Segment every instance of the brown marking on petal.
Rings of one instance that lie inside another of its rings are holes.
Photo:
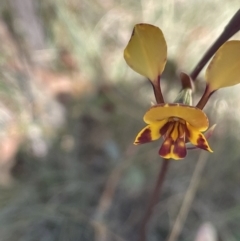
[[[166,138],[163,143],[160,149],[159,150],[159,155],[163,157],[167,156],[171,151],[171,147],[173,143],[173,140],[169,137],[170,138]]]
[[[143,144],[149,142],[153,141],[152,140],[151,135],[151,131],[149,127],[147,130],[146,128],[142,134],[141,132],[141,137],[140,135],[135,143],[136,144]]]
[[[190,137],[190,132],[187,127],[186,123],[184,126],[184,130],[187,137]]]
[[[179,137],[184,139],[185,141],[185,125],[186,125],[184,121],[183,124],[181,120],[179,121],[180,123],[178,127],[178,129]]]
[[[190,132],[187,127],[185,123],[184,127],[185,137],[185,141],[186,143],[190,141],[189,139],[190,135]]]
[[[171,124],[172,126],[172,123],[171,122],[167,122],[160,130],[161,137],[162,136],[164,136],[170,127]]]
[[[185,157],[186,157],[187,152],[186,149],[185,142],[183,138],[179,138],[179,140],[178,138],[174,144],[173,153],[179,157],[179,159],[181,159]]]
[[[209,149],[207,143],[206,145],[206,141],[202,138],[203,137],[199,134],[197,141],[197,147],[198,147],[202,149],[207,150]]]

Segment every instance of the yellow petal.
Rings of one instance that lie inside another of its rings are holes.
[[[166,120],[162,120],[164,121],[159,121],[147,126],[139,132],[134,142],[135,145],[142,144],[156,140],[160,138],[161,137],[160,130],[163,125],[168,121]]]
[[[213,134],[214,130],[216,126],[216,124],[212,125],[204,134],[205,138],[208,140]],[[187,143],[186,144],[186,148],[189,150],[197,149],[198,148],[191,143],[189,142]]]
[[[235,85],[240,83],[240,41],[234,40],[233,41],[229,41],[222,45],[216,53],[209,65],[206,71],[205,77],[211,91],[211,92],[220,88],[231,86]]]
[[[209,146],[209,145],[206,139],[202,133],[201,133],[195,128],[188,123],[187,124],[187,130],[188,130],[186,134],[187,134],[187,137],[191,143],[199,148],[200,148],[207,151],[212,152],[213,152]]]
[[[167,48],[165,39],[162,32],[159,28],[149,24],[137,24],[134,28],[131,38],[127,46],[124,51],[124,57],[128,65],[135,71],[151,80],[152,82],[157,81],[159,77],[163,71],[166,63],[167,53]]]
[[[168,123],[164,125],[161,129],[160,133],[165,137],[165,139],[159,151],[159,155],[163,157],[164,158],[169,159],[171,158],[176,160],[181,159],[182,159],[186,156],[185,135],[185,124],[183,125],[182,123],[173,121],[168,121]]]
[[[170,118],[171,117],[181,118],[182,119],[189,123],[199,131],[204,131],[208,128],[209,124],[208,118],[207,117],[203,111],[195,107],[176,103],[172,104],[160,104],[153,106],[148,110],[144,116],[144,120],[147,124],[151,124],[157,121],[161,121],[161,120]]]
[[[164,141],[159,151],[159,155],[164,158],[167,159],[174,159],[176,160],[183,159],[186,155],[187,154],[186,149],[184,138],[179,138],[174,142],[172,138],[171,137],[167,137]]]
[[[172,147],[173,149],[172,143],[172,139],[169,137],[165,139],[159,151],[159,155],[164,158],[167,159],[173,158],[172,157]]]
[[[185,158],[187,153],[185,142],[184,138],[178,138],[174,144],[174,147],[172,153],[173,154],[172,157],[173,159],[177,160]]]

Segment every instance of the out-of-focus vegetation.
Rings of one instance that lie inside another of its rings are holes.
[[[168,43],[168,63],[161,83],[166,101],[173,101],[180,88],[178,74],[180,70],[189,73],[202,55],[220,33],[230,18],[239,9],[239,0],[216,0],[210,1],[176,0],[166,1],[144,0],[140,1],[106,0],[2,0],[0,4],[0,148],[0,233],[1,241],[56,241],[92,241],[137,240],[139,226],[162,161],[157,154],[159,142],[136,147],[132,143],[137,132],[144,126],[142,116],[154,99],[151,87],[147,81],[132,71],[125,63],[122,56],[124,48],[129,40],[134,24],[142,21],[159,26],[162,30]],[[193,241],[198,229],[205,221],[213,224],[221,240],[240,240],[240,177],[239,173],[240,163],[240,110],[239,85],[214,94],[206,108],[211,124],[218,123],[214,133],[209,141],[214,153],[208,155],[208,160],[199,184],[198,191],[179,240]],[[165,240],[171,229],[180,207],[199,155],[199,151],[191,151],[184,161],[173,161],[165,182],[162,197],[149,224],[149,241]],[[204,89],[204,79],[202,74],[196,85],[195,104]],[[239,33],[233,38],[240,39]]]

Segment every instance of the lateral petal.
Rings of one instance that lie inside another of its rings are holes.
[[[201,149],[211,152],[213,152],[210,147],[206,139],[202,133],[198,131],[195,127],[192,126],[188,123],[186,123],[186,129],[187,127],[186,134],[186,135],[190,142],[194,145]]]
[[[137,136],[134,142],[135,145],[147,143],[158,139],[161,137],[160,130],[165,123],[166,125],[167,120],[163,120],[161,121],[155,122],[147,126],[140,131]]]

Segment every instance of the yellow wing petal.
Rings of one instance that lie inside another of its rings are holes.
[[[209,65],[206,71],[205,77],[211,91],[211,92],[220,88],[231,86],[235,85],[240,83],[240,41],[234,40],[233,41],[229,41],[222,45],[216,53]]]
[[[213,152],[210,147],[206,139],[202,133],[198,131],[195,127],[191,126],[188,122],[187,125],[187,137],[191,143],[197,147],[210,152]]]
[[[137,136],[134,143],[135,145],[142,144],[156,140],[160,138],[161,137],[160,130],[165,123],[166,125],[167,120],[161,120],[163,121],[159,121],[147,126],[140,131]]]
[[[162,32],[159,28],[149,24],[137,24],[134,28],[131,38],[127,46],[124,51],[124,56],[125,60],[130,67],[137,72],[151,80],[152,82],[156,81],[163,71],[166,63],[167,53],[167,47],[165,39]]]

